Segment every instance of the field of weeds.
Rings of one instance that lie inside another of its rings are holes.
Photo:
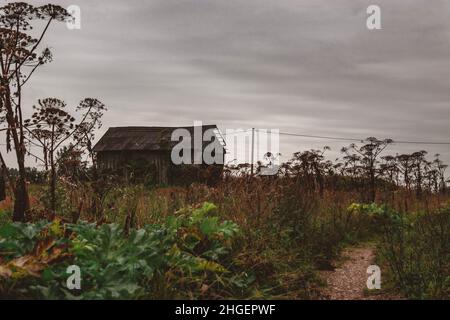
[[[234,299],[319,299],[323,282],[317,275],[319,270],[333,270],[332,264],[344,246],[370,240],[379,243],[381,256],[398,290],[412,298],[446,298],[449,292],[449,209],[446,196],[439,193],[423,194],[419,200],[413,192],[401,188],[387,197],[380,191],[376,204],[362,204],[359,192],[333,186],[330,179],[322,192],[313,190],[304,179],[229,176],[213,187],[200,184],[178,187],[147,187],[141,184],[109,187],[101,199],[93,197],[93,190],[74,187],[70,184],[61,183],[58,190],[59,215],[45,215],[46,187],[33,186],[33,221],[29,223],[10,223],[11,204],[6,201],[2,203],[0,235],[0,291],[2,296],[11,298],[124,299]],[[71,264],[79,266],[83,275],[80,291],[66,289],[67,269]],[[92,207],[98,208],[97,214],[92,214]]]

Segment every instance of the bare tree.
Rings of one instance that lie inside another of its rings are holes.
[[[352,154],[349,152],[349,148],[345,147],[341,148],[341,152],[346,154],[343,158],[342,171],[344,174],[348,174],[352,180],[353,181],[354,181],[359,178],[361,167],[360,165],[361,157],[356,154]]]
[[[324,153],[330,149],[327,145],[321,150],[310,150],[302,152],[296,152],[290,162],[291,169],[296,177],[298,182],[301,177],[308,184],[312,187],[313,190],[318,189],[321,196],[322,196],[324,191],[325,185],[325,175],[330,166],[329,162],[325,161]]]
[[[54,215],[56,208],[57,162],[55,157],[58,150],[62,147],[65,142],[74,141],[64,150],[66,155],[75,155],[83,152],[83,148],[87,149],[89,155],[93,157],[92,142],[94,138],[94,131],[102,125],[100,119],[106,109],[104,104],[97,99],[87,98],[81,101],[75,110],[83,112],[82,117],[79,123],[75,124],[75,118],[65,110],[66,105],[64,101],[54,98],[48,98],[38,101],[38,107],[34,106],[35,111],[30,119],[24,120],[25,128],[29,134],[29,143],[42,149],[43,158],[33,155],[44,163],[46,170],[50,169],[50,179],[51,210]],[[67,157],[59,157],[60,162]]]
[[[0,8],[0,112],[5,115],[7,153],[14,147],[19,174],[14,187],[15,200],[13,217],[13,221],[25,221],[29,203],[26,181],[25,162],[26,151],[23,115],[22,91],[24,86],[39,67],[52,60],[52,55],[49,49],[45,48],[38,54],[38,49],[52,22],[57,21],[64,21],[68,19],[69,15],[66,10],[59,6],[49,4],[41,7],[35,7],[23,2],[8,4]],[[36,20],[45,20],[45,26],[36,38],[28,34],[32,28],[32,23]]]
[[[374,202],[376,197],[376,179],[378,175],[377,164],[378,166],[378,159],[380,155],[389,144],[393,143],[393,140],[389,139],[379,140],[373,137],[370,137],[365,140],[365,144],[359,147],[355,144],[351,144],[348,148],[343,148],[343,152],[347,153],[349,155],[349,150],[353,150],[359,155],[361,164],[366,175],[369,181],[370,190],[369,195],[369,201]]]
[[[395,157],[391,155],[387,155],[380,158],[384,161],[383,162],[380,166],[381,173],[383,174],[389,183],[397,187],[399,184],[399,172],[397,162]]]
[[[56,165],[55,158],[56,152],[63,143],[68,140],[75,130],[74,122],[75,118],[65,111],[66,104],[61,100],[54,98],[47,98],[39,101],[31,118],[24,121],[26,130],[29,132],[31,138],[38,142],[42,148],[46,167],[50,166],[50,181],[51,209],[54,214],[56,210]]]
[[[416,191],[416,196],[421,198],[423,189],[424,172],[426,168],[426,164],[427,164],[425,157],[427,153],[428,152],[423,150],[421,151],[415,152],[411,154],[413,165],[415,179]]]
[[[75,142],[74,147],[78,147],[87,151],[92,163],[94,174],[94,180],[97,179],[97,166],[95,154],[93,150],[93,142],[95,138],[95,131],[102,127],[101,119],[104,113],[107,109],[105,105],[97,99],[93,98],[86,98],[80,102],[76,110],[83,113],[81,122],[76,127],[77,129],[74,133],[74,138]]]
[[[438,172],[438,174],[440,182],[439,181],[440,186],[439,188],[442,193],[445,193],[446,191],[446,184],[447,182],[445,176],[445,172],[448,167],[448,165],[445,165],[439,157],[441,156],[438,154],[436,154],[433,163]]]
[[[402,154],[396,156],[397,161],[398,165],[400,171],[403,176],[403,182],[407,190],[411,190],[411,185],[413,166],[413,159],[411,155],[409,154]]]

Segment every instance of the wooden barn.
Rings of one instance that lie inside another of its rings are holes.
[[[211,141],[203,141],[201,151],[212,142],[217,144],[220,156],[222,160],[222,164],[209,165],[204,164],[198,165],[174,165],[171,159],[171,154],[173,147],[180,141],[171,141],[172,133],[175,129],[184,129],[188,130],[191,136],[191,156],[200,150],[194,150],[194,127],[111,127],[107,131],[101,138],[94,147],[97,157],[97,166],[102,171],[109,171],[120,172],[127,176],[130,174],[131,167],[134,166],[134,171],[141,172],[148,172],[143,169],[152,167],[155,183],[162,184],[167,184],[176,183],[179,179],[190,180],[201,180],[213,171],[215,176],[222,173],[225,150],[225,143],[216,125],[204,125],[196,132],[202,132],[202,137],[206,130],[213,129],[214,135]],[[186,172],[190,172],[190,176],[186,177]],[[145,173],[138,173],[139,176]]]

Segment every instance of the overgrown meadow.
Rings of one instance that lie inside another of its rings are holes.
[[[226,170],[222,181],[213,186],[198,183],[182,186],[156,186],[140,181],[126,182],[117,178],[103,180],[101,194],[97,194],[98,187],[90,182],[60,179],[58,185],[57,215],[53,215],[46,204],[49,188],[33,184],[31,190],[33,204],[29,223],[10,223],[11,207],[4,201],[0,220],[0,295],[5,298],[82,299],[321,299],[321,288],[325,285],[319,276],[321,270],[332,270],[342,247],[370,241],[375,243],[387,288],[405,298],[426,299],[449,298],[449,273],[450,207],[445,193],[424,191],[419,198],[414,189],[384,185],[382,180],[378,181],[375,202],[365,202],[367,194],[345,176],[324,175],[322,188],[317,183],[317,176],[300,171],[297,176],[254,177],[239,169]],[[71,265],[79,266],[82,274],[81,289],[68,290],[66,282],[69,276],[66,268]],[[358,182],[365,185],[364,177]]]

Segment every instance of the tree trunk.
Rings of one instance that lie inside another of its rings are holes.
[[[26,221],[26,213],[29,209],[29,201],[26,178],[25,163],[25,156],[26,150],[23,141],[23,132],[17,127],[21,125],[14,116],[13,109],[11,102],[11,95],[8,87],[6,87],[5,102],[6,114],[6,118],[8,125],[8,129],[13,141],[17,160],[19,175],[15,189],[15,199],[13,217],[13,221],[18,221],[22,222]]]
[[[372,168],[371,167],[370,174],[370,200],[371,202],[375,202],[376,194],[375,177],[375,170]]]
[[[3,174],[1,174],[0,177],[0,201],[2,201],[6,199],[6,183]]]
[[[26,221],[26,214],[30,207],[27,186],[26,175],[23,155],[19,152],[20,156],[18,159],[19,172],[19,176],[16,183],[15,194],[14,210],[13,215],[13,221],[24,222]]]
[[[50,185],[51,201],[51,208],[52,214],[56,214],[56,170],[54,160],[53,150],[52,152],[51,150],[50,155],[51,177]]]

